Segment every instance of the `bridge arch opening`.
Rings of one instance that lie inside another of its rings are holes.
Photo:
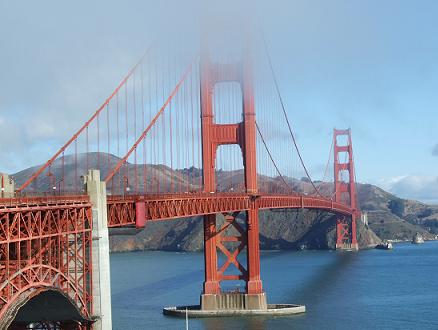
[[[73,301],[63,293],[56,289],[52,288],[47,289],[46,288],[33,291],[29,290],[21,295],[9,309],[9,316],[5,318],[6,324],[3,325],[10,330],[18,330],[31,329],[35,330],[42,329],[65,330],[87,330],[91,329],[93,320],[86,318],[79,310]]]
[[[336,137],[336,141],[337,145],[344,146],[349,144],[349,139],[348,135],[337,135]]]
[[[245,192],[244,167],[241,148],[237,145],[221,145],[217,147],[216,156],[215,168],[216,172],[216,190],[219,192],[223,192],[240,193]]]
[[[338,160],[339,164],[348,164],[349,160],[349,155],[347,151],[342,151],[338,152]]]

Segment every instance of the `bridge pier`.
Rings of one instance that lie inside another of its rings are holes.
[[[225,222],[219,227],[215,214],[204,215],[205,277],[204,290],[200,298],[200,305],[167,307],[163,309],[163,314],[180,317],[214,317],[237,316],[281,316],[305,313],[306,309],[304,305],[284,304],[267,304],[266,294],[263,290],[260,272],[259,234],[258,211],[253,200],[244,220],[238,218],[239,212],[224,214]],[[246,284],[245,291],[222,291],[220,283],[227,280],[232,281],[244,280]],[[246,268],[237,257],[245,248],[247,253],[246,260]],[[217,254],[219,249],[225,257],[224,262],[219,268]],[[227,271],[232,264],[240,273],[231,273]]]
[[[85,178],[85,185],[86,191],[90,198],[92,205],[93,222],[92,233],[92,266],[93,272],[92,281],[93,303],[93,315],[97,317],[97,321],[94,324],[93,329],[98,330],[112,330],[110,273],[109,247],[107,209],[106,186],[105,182],[101,182],[100,177],[100,171],[96,170],[90,170]]]
[[[341,218],[337,220],[336,225],[336,250],[351,250],[355,251],[359,250],[359,246],[357,241],[356,218],[354,214],[353,214],[351,219]]]
[[[247,220],[247,255],[248,277],[246,288],[247,289],[246,302],[246,309],[252,309],[267,310],[267,299],[264,291],[263,290],[260,274],[260,253],[259,230],[259,218],[258,209],[253,208],[246,212]]]
[[[216,215],[212,214],[204,216],[204,245],[205,267],[205,279],[203,291],[200,300],[201,310],[207,311],[222,310],[267,310],[268,306],[265,292],[263,290],[260,274],[259,226],[258,223],[258,209],[252,209],[246,212],[246,219],[244,227],[238,223],[237,217],[239,212],[225,215],[225,223],[218,231],[216,219]],[[245,280],[245,292],[222,292],[220,282],[226,280]],[[237,260],[239,254],[246,246],[246,267]],[[218,269],[218,260],[217,253],[218,249],[222,252],[226,258],[224,264]],[[241,274],[224,274],[232,264]],[[230,242],[239,242],[239,245],[233,249],[226,244]],[[232,235],[233,230],[239,234]]]
[[[9,198],[14,197],[15,187],[14,181],[12,179],[9,175],[0,173],[0,198]]]

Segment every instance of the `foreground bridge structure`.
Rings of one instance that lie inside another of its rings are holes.
[[[257,87],[249,43],[245,43],[242,59],[230,61],[214,58],[206,46],[197,67],[191,58],[188,63],[146,54],[98,110],[49,161],[15,188],[8,176],[2,176],[0,206],[0,328],[10,326],[14,329],[42,328],[77,329],[111,329],[108,228],[121,227],[147,228],[147,222],[202,216],[204,225],[205,278],[200,300],[201,310],[266,310],[268,305],[260,274],[259,215],[261,210],[284,209],[322,210],[336,215],[337,249],[357,249],[356,220],[359,214],[356,197],[351,130],[335,130],[333,140],[334,181],[332,185],[314,183],[305,167],[289,122],[275,77],[272,91],[277,100],[271,103],[256,93],[268,89]],[[291,138],[287,143],[292,149],[287,149],[275,136],[278,126],[272,117],[276,106]],[[308,178],[305,188],[297,187],[289,168],[294,165],[288,153],[293,154]],[[244,281],[244,291],[230,295],[223,288],[226,281]],[[218,178],[224,169],[231,173],[230,178]],[[219,252],[226,260],[219,265]],[[256,108],[261,114],[256,122]],[[202,168],[201,174],[196,174],[196,168]],[[80,154],[81,143],[86,153]],[[274,136],[270,144],[269,135]]]

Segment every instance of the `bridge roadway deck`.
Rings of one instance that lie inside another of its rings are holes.
[[[227,213],[248,210],[252,208],[261,209],[310,209],[323,210],[351,217],[353,210],[347,206],[321,197],[301,195],[285,195],[265,194],[255,195],[232,193],[188,193],[184,194],[138,195],[115,196],[110,194],[107,198],[108,212],[108,227],[114,227],[135,226],[148,221],[159,221],[198,216],[215,213]],[[60,207],[76,207],[81,204],[89,204],[88,196],[79,196],[54,196],[23,198],[0,199],[0,213],[21,211],[54,210]],[[144,208],[141,214],[144,219],[138,219],[138,207],[143,204]]]
[[[108,196],[108,209],[109,227],[119,227],[132,225],[136,225],[136,219],[138,214],[144,214],[144,221],[157,221],[196,216],[215,213],[225,213],[248,210],[252,208],[261,209],[311,209],[324,210],[331,212],[348,216],[352,216],[353,210],[344,204],[334,202],[331,200],[320,197],[301,195],[283,195],[263,194],[257,195],[221,193],[215,193],[211,194],[203,193],[188,193],[187,194],[147,195]],[[139,213],[137,204],[141,205],[144,202],[144,207],[143,212]]]

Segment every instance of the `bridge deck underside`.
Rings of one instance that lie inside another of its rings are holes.
[[[353,213],[353,210],[343,204],[319,197],[308,196],[268,195],[228,194],[182,194],[184,195],[138,196],[108,196],[108,223],[109,227],[118,227],[134,225],[141,227],[145,221],[158,221],[220,213],[227,213],[252,209],[313,209],[324,210],[338,214],[349,216]],[[143,219],[139,219],[140,215]],[[139,209],[142,210],[139,214]]]

